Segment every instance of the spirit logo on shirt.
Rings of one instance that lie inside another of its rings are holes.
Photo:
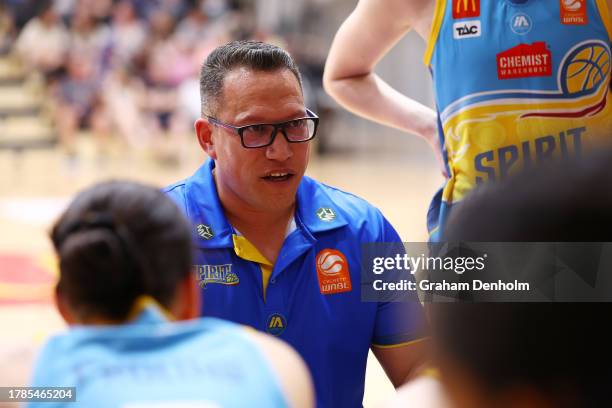
[[[239,279],[236,273],[232,272],[232,264],[224,264],[220,265],[194,265],[194,267],[200,287],[204,288],[207,284],[214,283],[225,285],[236,285],[239,283]]]
[[[532,44],[520,44],[510,49],[497,54],[497,61],[498,79],[502,80],[520,78],[550,76],[552,75],[552,58],[551,53],[545,42],[536,42]]]

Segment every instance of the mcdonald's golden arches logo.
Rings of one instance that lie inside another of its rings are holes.
[[[453,8],[452,10],[454,19],[469,18],[480,17],[480,0],[453,0],[452,3]]]

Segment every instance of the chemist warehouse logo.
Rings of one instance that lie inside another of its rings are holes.
[[[316,266],[320,290],[321,293],[325,295],[347,292],[352,290],[349,268],[349,265],[343,253],[337,250],[331,249],[324,249],[316,255]]]
[[[194,267],[200,287],[204,288],[208,284],[212,283],[226,285],[236,285],[239,283],[239,279],[236,273],[232,272],[232,264],[224,264],[220,265],[194,265]]]
[[[498,78],[501,80],[530,77],[552,76],[552,60],[551,53],[545,42],[536,42],[532,44],[520,44],[497,55]]]

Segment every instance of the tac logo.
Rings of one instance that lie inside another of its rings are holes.
[[[460,39],[477,37],[481,37],[481,24],[479,20],[471,20],[469,21],[465,21],[457,22],[453,24],[453,35],[454,39]]]
[[[561,23],[567,25],[584,25],[588,23],[587,9],[586,0],[560,0],[560,15]]]
[[[226,285],[236,285],[239,283],[239,279],[236,273],[232,272],[232,264],[224,264],[220,265],[194,265],[194,269],[197,279],[199,282],[200,287],[205,288],[206,285],[212,283]]]
[[[480,17],[480,0],[453,0],[452,4],[453,8],[452,12],[454,19]]]
[[[316,255],[316,266],[320,290],[321,293],[325,295],[351,291],[352,289],[349,267],[348,261],[342,252],[332,249],[324,249]]]
[[[525,13],[520,12],[514,15],[511,19],[511,24],[510,22],[511,29],[514,33],[518,35],[522,35],[526,34],[531,31],[532,27],[532,21],[530,16]]]
[[[209,240],[214,237],[213,229],[209,226],[204,224],[198,224],[196,227],[196,231],[198,235],[204,239]]]
[[[275,336],[279,336],[284,331],[287,326],[287,322],[285,318],[282,314],[278,313],[273,313],[268,317],[266,325],[266,331],[271,334]]]
[[[333,221],[336,217],[336,213],[332,210],[334,209],[321,207],[317,210],[316,214],[321,221],[328,222]]]

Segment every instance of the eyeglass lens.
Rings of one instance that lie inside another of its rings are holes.
[[[244,144],[250,147],[265,145],[270,144],[275,130],[283,131],[289,141],[294,142],[299,142],[309,140],[314,135],[315,127],[315,121],[309,118],[303,118],[276,125],[268,124],[251,125],[242,130],[242,135]]]

